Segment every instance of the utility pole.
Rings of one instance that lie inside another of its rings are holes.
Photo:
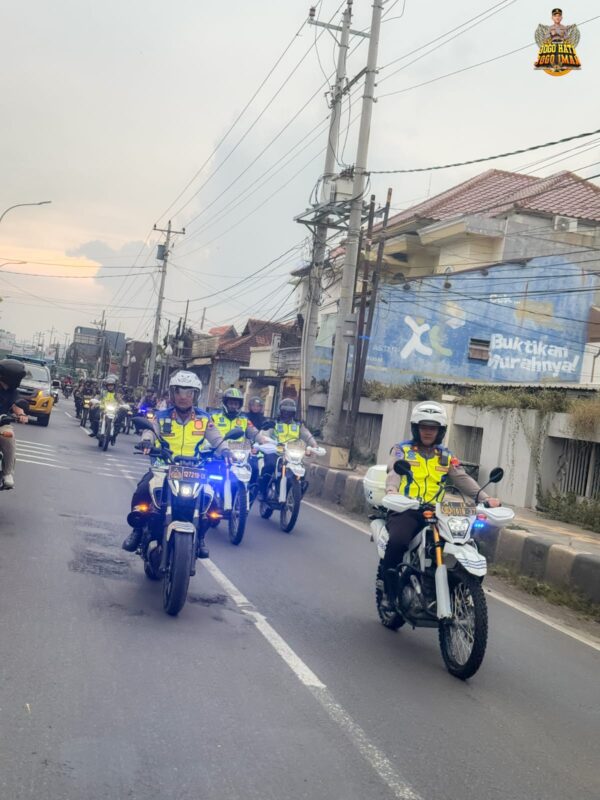
[[[323,268],[327,244],[328,226],[325,220],[316,225],[314,235],[312,261],[309,276],[302,337],[303,341],[301,365],[301,413],[303,418],[307,419],[309,398],[311,387],[311,368],[313,363],[318,325],[318,318]],[[340,31],[340,36],[335,83],[332,87],[330,108],[331,109],[323,179],[331,178],[335,173],[343,97],[345,90],[347,57],[350,38],[353,0],[348,0],[343,16],[341,28],[309,18],[309,23],[332,30]]]
[[[105,314],[105,310],[103,310],[101,320],[100,322],[94,322],[95,325],[99,325],[100,349],[100,354],[97,360],[96,371],[96,379],[100,378],[100,373],[103,369],[104,356],[106,336],[105,335],[106,323]]]
[[[170,251],[171,235],[185,235],[185,227],[180,231],[173,231],[171,225],[171,220],[169,220],[167,229],[159,229],[154,224],[154,231],[162,232],[166,234],[166,239],[164,245],[159,245],[157,255],[158,259],[162,259],[161,279],[158,298],[154,329],[148,371],[148,384],[152,387],[154,380],[154,375],[160,327],[167,269],[168,258]]]
[[[348,343],[354,336],[352,315],[359,239],[362,224],[363,200],[366,185],[368,152],[377,69],[378,50],[383,6],[383,0],[373,0],[373,7],[361,118],[354,175],[353,194],[343,270],[337,318],[334,348],[324,429],[323,434],[325,441],[329,443],[338,443],[340,436],[340,424],[342,412],[348,348]]]

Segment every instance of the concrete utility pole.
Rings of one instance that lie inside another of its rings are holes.
[[[106,338],[105,333],[106,327],[105,310],[103,310],[101,320],[100,322],[94,322],[95,325],[99,325],[99,333],[101,344],[99,341],[100,349],[100,353],[97,359],[95,379],[98,379],[103,368],[105,345]]]
[[[377,68],[379,40],[383,7],[383,0],[373,0],[373,7],[361,118],[354,177],[353,196],[344,261],[336,327],[335,340],[323,437],[325,441],[331,444],[339,443],[340,435],[340,428],[346,372],[348,344],[354,337],[352,314],[359,240],[362,221],[363,203],[367,174],[367,161]]]
[[[171,220],[169,220],[167,229],[159,229],[154,224],[154,230],[166,234],[165,245],[159,245],[158,258],[162,258],[161,280],[160,284],[154,329],[148,371],[148,384],[152,387],[154,380],[154,375],[161,319],[167,268],[168,258],[170,251],[171,235],[185,235],[185,227],[180,231],[173,231],[171,225]]]
[[[313,246],[312,263],[308,281],[308,290],[305,308],[301,369],[301,412],[304,419],[307,417],[311,378],[311,369],[314,359],[317,332],[322,276],[327,243],[328,227],[326,223],[321,223],[316,226]],[[331,102],[331,111],[323,179],[329,178],[335,174],[342,106],[346,77],[346,67],[349,44],[353,0],[349,0],[343,15],[341,28],[309,19],[309,23],[330,29],[341,30],[339,45],[335,83],[332,87]]]

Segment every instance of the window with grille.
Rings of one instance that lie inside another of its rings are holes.
[[[468,355],[469,359],[488,362],[490,353],[490,339],[469,338]]]
[[[563,443],[562,453],[559,462],[560,477],[559,486],[562,493],[572,493],[578,496],[596,499],[600,498],[600,444],[567,439]]]

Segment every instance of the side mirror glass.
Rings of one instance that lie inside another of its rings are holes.
[[[154,431],[154,427],[146,418],[142,417],[134,417],[133,421],[138,429],[145,429]]]
[[[491,470],[489,478],[489,483],[499,483],[503,479],[504,475],[504,469],[498,467]]]
[[[401,476],[408,477],[408,476],[412,477],[412,471],[409,462],[404,459],[400,459],[395,462],[393,468],[395,473]]]

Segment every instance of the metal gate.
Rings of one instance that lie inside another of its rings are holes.
[[[600,498],[600,444],[568,439],[564,439],[563,447],[559,462],[559,485],[561,493],[572,493],[579,497]]]

